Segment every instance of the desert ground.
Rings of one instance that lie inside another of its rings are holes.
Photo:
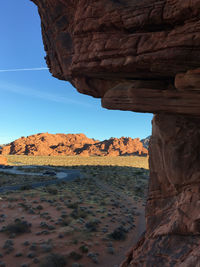
[[[17,267],[37,266],[42,267],[60,267],[64,266],[81,267],[100,266],[105,267],[118,267],[131,245],[138,240],[140,234],[145,230],[144,211],[149,173],[148,168],[148,158],[135,156],[123,157],[90,157],[68,156],[11,156],[7,156],[9,166],[13,166],[24,173],[20,174],[0,172],[0,187],[11,185],[24,184],[19,190],[7,191],[0,194],[0,266]],[[82,176],[82,180],[78,177],[68,182],[64,181],[58,184],[40,187],[33,189],[30,185],[36,181],[43,181],[55,179],[53,172],[59,172],[60,168],[79,170]],[[43,175],[46,166],[51,166],[53,171]],[[34,172],[42,174],[34,177]]]

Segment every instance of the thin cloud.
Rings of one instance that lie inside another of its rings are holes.
[[[49,93],[37,90],[19,85],[9,83],[1,81],[0,82],[0,90],[8,91],[9,92],[19,94],[25,96],[37,98],[45,100],[59,103],[64,104],[69,104],[80,105],[86,107],[90,107],[88,108],[94,107],[94,106],[84,102],[82,102],[68,98],[64,96],[56,95],[58,94]]]
[[[46,67],[42,67],[38,68],[28,68],[14,69],[6,69],[0,70],[0,72],[15,72],[30,71],[37,71],[48,70],[48,68]]]

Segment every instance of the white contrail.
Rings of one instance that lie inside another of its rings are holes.
[[[35,71],[48,70],[48,68],[46,67],[42,67],[38,68],[30,68],[16,69],[10,69],[0,70],[0,72],[11,72],[26,71]]]

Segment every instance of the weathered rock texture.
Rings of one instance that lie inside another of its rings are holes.
[[[200,119],[182,116],[168,115],[156,115],[153,120],[153,131],[149,147],[150,159],[150,174],[149,195],[146,210],[146,234],[134,248],[130,253],[128,259],[121,267],[134,266],[143,266],[147,267],[152,266],[172,266],[185,267],[200,266],[200,190],[199,186],[200,180]]]
[[[82,93],[102,98],[103,106],[107,108],[149,112],[169,112],[183,114],[199,115],[199,109],[200,95],[192,90],[188,90],[187,87],[174,87],[174,79],[177,74],[192,69],[198,68],[200,60],[200,23],[199,19],[200,7],[200,0],[122,0],[42,0],[32,0],[38,5],[42,23],[43,38],[47,55],[46,60],[52,74],[59,79],[68,80]]]
[[[52,74],[59,79],[68,80],[77,88],[79,92],[102,98],[102,104],[105,108],[156,113],[153,123],[153,132],[150,148],[150,165],[151,173],[150,177],[149,196],[146,211],[146,218],[147,230],[145,235],[133,249],[123,266],[144,266],[148,267],[171,266],[200,266],[200,253],[198,247],[200,243],[199,187],[200,177],[199,167],[200,99],[200,0],[83,0],[32,0],[38,5],[42,23],[43,38],[47,55],[47,63]]]
[[[119,156],[136,155],[147,156],[148,151],[143,145],[138,138],[133,139],[129,137],[129,138],[121,137],[123,138],[112,138],[108,140],[100,141],[88,138],[83,134],[57,134],[42,133],[33,135],[26,137],[22,137],[18,139],[3,147],[0,151],[1,154],[6,155],[10,154],[13,155],[63,155],[97,156]]]
[[[149,136],[141,140],[142,143],[144,147],[148,149],[151,136]]]

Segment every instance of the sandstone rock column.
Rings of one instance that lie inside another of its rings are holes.
[[[153,125],[152,137],[150,143],[150,175],[149,194],[146,209],[146,223],[147,227],[145,235],[131,252],[127,260],[122,266],[148,267],[173,266],[178,266],[182,267],[187,266],[200,266],[200,170],[200,118],[174,115],[155,115],[153,121]]]

